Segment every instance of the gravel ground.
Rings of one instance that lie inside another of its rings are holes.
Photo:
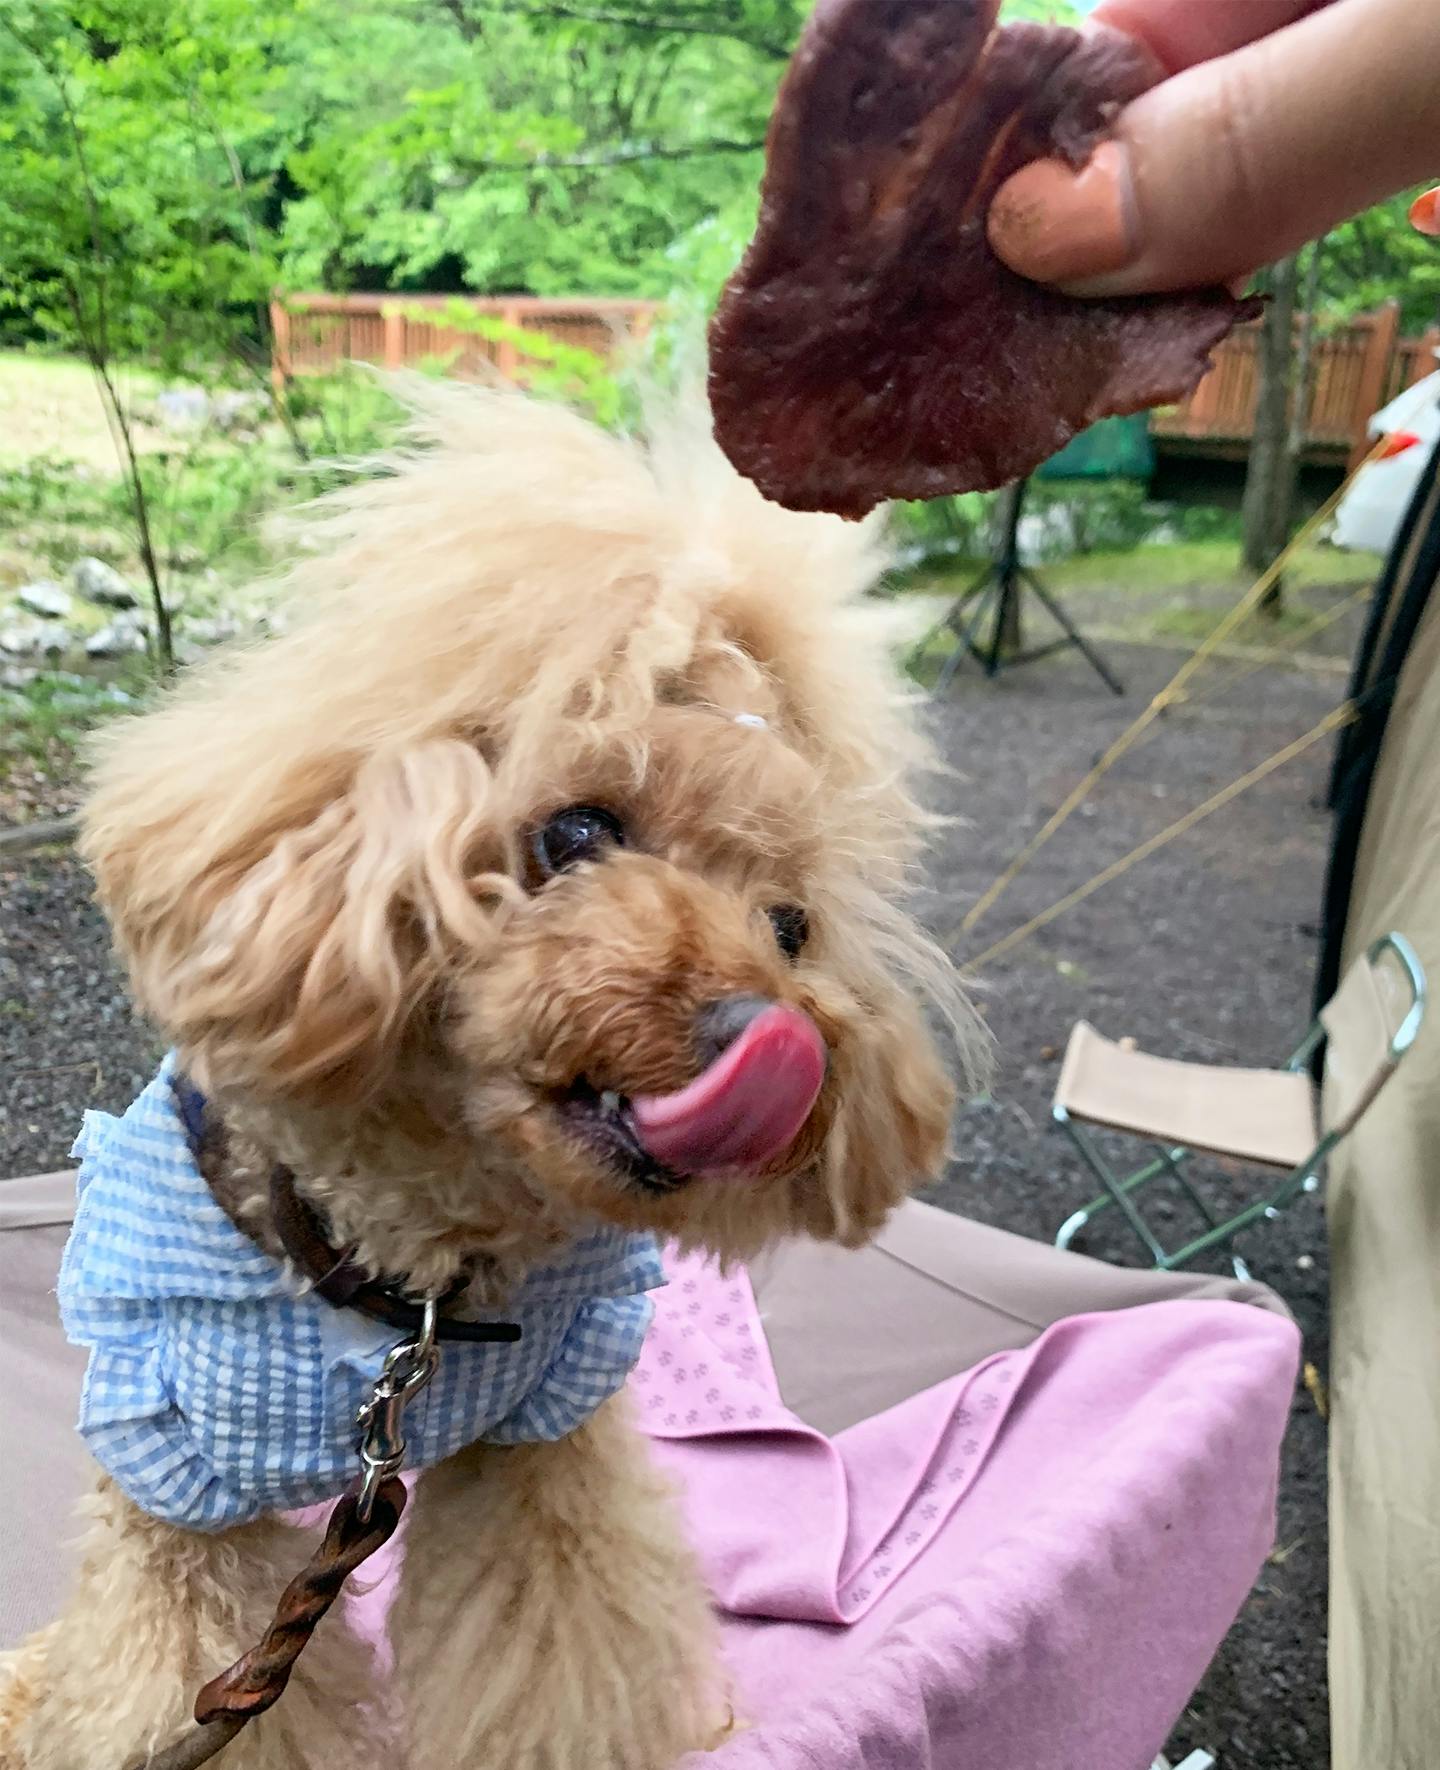
[[[940,1205],[1024,1234],[1046,1238],[1093,1190],[1047,1119],[1061,1049],[1076,1017],[1174,1056],[1264,1065],[1290,1049],[1307,1019],[1327,827],[1319,804],[1329,746],[1323,743],[1000,961],[983,966],[974,992],[997,1038],[1001,1062],[992,1095],[962,1113],[957,1164],[933,1195]],[[123,1108],[151,1069],[157,1046],[129,1009],[79,862],[54,850],[0,867],[0,1176],[63,1166],[84,1107]],[[967,669],[930,717],[955,773],[940,798],[962,819],[938,846],[927,913],[938,931],[950,930],[1011,854],[1175,668],[1176,655],[1136,646],[1113,653],[1130,692],[1114,700],[1076,657],[1059,658],[985,684]],[[1319,1770],[1328,1760],[1324,1649],[1326,1568],[1325,1428],[1307,1394],[1298,1390],[1284,1459],[1278,1551],[1178,1729],[1174,1747],[1216,1749],[1223,1770]],[[1335,678],[1267,668],[1238,688],[1174,712],[1120,764],[958,952],[965,959],[1314,724],[1340,695]],[[1326,1260],[1321,1214],[1309,1199],[1244,1246],[1255,1272],[1282,1292],[1305,1329],[1308,1357],[1324,1369],[1328,1325]],[[14,771],[0,790],[0,820],[69,808],[66,782]],[[1133,1264],[1139,1250],[1112,1231],[1094,1234],[1087,1251]],[[1241,1177],[1216,1173],[1218,1195],[1236,1197]]]

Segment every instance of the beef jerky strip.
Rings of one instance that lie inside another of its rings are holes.
[[[1162,77],[1148,50],[1118,32],[1023,24],[994,28],[999,0],[820,0],[788,70],[770,128],[759,231],[722,300],[711,329],[711,396],[717,439],[737,468],[777,503],[859,517],[886,498],[920,499],[999,486],[1030,472],[1094,420],[1176,401],[1198,383],[1216,343],[1259,308],[1220,291],[1082,302],[1016,276],[990,250],[985,215],[995,191],[1018,167],[1047,154],[1081,166],[1123,105]]]

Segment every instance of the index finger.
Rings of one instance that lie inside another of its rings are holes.
[[[1119,30],[1145,43],[1170,73],[1228,53],[1277,30],[1328,4],[1330,0],[1200,0],[1107,0],[1092,12],[1090,20]]]

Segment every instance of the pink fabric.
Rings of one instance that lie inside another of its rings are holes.
[[[1290,1322],[1238,1303],[1169,1302],[1061,1321],[1023,1351],[1004,1353],[828,1440],[788,1414],[779,1401],[750,1287],[696,1262],[675,1262],[634,1385],[658,1454],[683,1483],[690,1527],[720,1605],[737,1709],[751,1727],[701,1763],[724,1770],[1142,1770],[1157,1753],[1256,1578],[1271,1545],[1279,1450],[1295,1382],[1299,1337]]]
[[[697,1261],[675,1260],[632,1389],[657,1454],[682,1482],[690,1528],[718,1603],[737,1712],[749,1726],[714,1753],[685,1761],[692,1770],[1143,1770],[1156,1755],[1252,1585],[1271,1545],[1279,1449],[1295,1381],[1299,1336],[1287,1320],[1237,1303],[1175,1301],[1060,1321],[1025,1350],[1002,1354],[828,1440],[789,1414],[780,1401],[749,1283]],[[356,1606],[381,1634],[388,1578]]]

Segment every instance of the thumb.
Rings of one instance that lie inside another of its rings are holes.
[[[1341,0],[1332,6],[1223,57],[1188,68],[1142,95],[1122,112],[1114,135],[1077,174],[1057,160],[1038,161],[1016,173],[996,194],[989,216],[990,240],[998,255],[1018,273],[1086,296],[1183,289],[1232,282],[1433,171],[1440,154],[1440,6],[1405,0]]]

